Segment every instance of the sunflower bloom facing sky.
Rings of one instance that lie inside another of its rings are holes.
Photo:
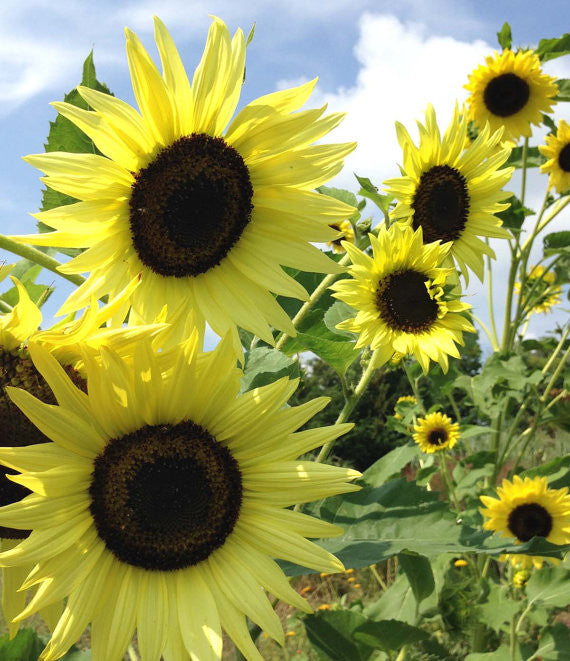
[[[570,496],[566,487],[561,489],[549,489],[546,477],[524,478],[515,475],[512,482],[505,479],[497,490],[498,499],[487,496],[480,497],[485,508],[480,510],[485,519],[484,528],[498,533],[504,537],[514,538],[516,543],[524,543],[536,536],[544,538],[551,543],[560,545],[570,543]],[[511,563],[516,567],[527,569],[533,566],[540,568],[543,561],[541,557],[521,555],[509,555]]]
[[[426,415],[424,418],[419,418],[417,423],[414,427],[414,431],[413,438],[423,452],[431,454],[437,452],[453,448],[456,444],[459,438],[459,424],[451,420],[447,415],[437,412]]]
[[[140,112],[117,98],[79,86],[78,92],[94,111],[86,111],[65,103],[52,104],[91,138],[104,156],[56,152],[29,156],[25,159],[48,176],[42,180],[51,188],[77,198],[80,202],[35,215],[56,232],[19,238],[22,242],[63,247],[84,247],[89,249],[60,268],[67,273],[89,273],[88,280],[69,297],[59,311],[62,315],[88,305],[90,297],[116,293],[140,272],[141,283],[132,296],[132,318],[135,323],[152,323],[163,306],[196,310],[220,336],[232,328],[237,346],[236,324],[273,343],[270,326],[294,335],[293,324],[270,292],[301,299],[309,298],[305,289],[282,270],[281,265],[308,271],[337,272],[340,267],[309,242],[325,242],[338,236],[328,225],[353,215],[353,207],[312,191],[340,172],[344,157],[354,149],[355,143],[313,145],[342,121],[343,113],[324,114],[325,108],[296,112],[308,99],[316,81],[259,98],[241,110],[230,124],[238,103],[244,75],[246,45],[241,29],[231,38],[225,23],[214,17],[203,56],[190,83],[172,39],[161,21],[155,18],[155,37],[162,64],[162,75],[134,33],[127,29],[127,53],[134,93]]]
[[[547,162],[540,166],[540,171],[549,174],[549,188],[555,188],[558,193],[562,194],[570,189],[570,126],[565,120],[560,120],[558,124],[556,135],[548,135],[545,137],[546,145],[539,145],[538,148],[541,154],[547,158]]]
[[[502,130],[492,132],[488,125],[483,126],[477,138],[465,149],[468,122],[465,112],[461,117],[457,105],[450,124],[442,138],[437,122],[434,108],[430,105],[427,110],[425,127],[418,122],[420,135],[419,146],[415,145],[407,131],[400,123],[396,123],[397,136],[403,152],[403,164],[404,176],[384,181],[387,191],[399,201],[392,214],[392,218],[410,223],[414,229],[422,227],[425,243],[435,241],[452,242],[451,253],[467,281],[468,276],[467,267],[471,268],[479,278],[483,281],[485,254],[495,258],[494,251],[478,237],[510,238],[510,233],[501,227],[502,222],[495,214],[508,208],[509,204],[502,202],[511,195],[502,189],[510,180],[514,168],[501,168],[510,155],[510,147],[500,147]]]
[[[488,122],[494,131],[504,126],[503,140],[517,141],[521,136],[530,137],[532,133],[531,124],[540,125],[542,121],[542,114],[551,112],[558,89],[554,78],[543,73],[540,67],[539,57],[532,50],[515,52],[507,49],[500,54],[496,53],[485,58],[485,65],[480,65],[470,74],[468,84],[464,86],[471,94],[467,101],[469,108],[469,117],[480,129]]]
[[[60,405],[49,407],[17,387],[8,389],[13,400],[54,442],[30,448],[0,449],[0,461],[22,473],[11,478],[33,492],[21,502],[0,509],[0,523],[33,529],[29,538],[0,556],[1,566],[37,565],[24,584],[38,588],[19,619],[64,596],[69,599],[41,659],[47,661],[60,658],[90,622],[93,661],[120,661],[136,629],[142,660],[180,660],[221,660],[223,628],[248,660],[261,659],[248,633],[246,616],[283,644],[283,628],[263,590],[305,611],[312,610],[293,588],[272,558],[280,558],[325,572],[343,571],[343,566],[334,556],[305,538],[340,535],[340,528],[288,508],[293,505],[359,489],[349,481],[361,475],[354,470],[301,461],[296,458],[351,429],[347,424],[295,432],[329,401],[322,397],[296,407],[284,406],[298,384],[285,378],[238,396],[241,375],[229,337],[210,353],[198,354],[199,334],[196,330],[177,350],[177,360],[153,352],[150,340],[138,342],[133,369],[105,347],[99,362],[86,355],[88,395],[73,386],[53,356],[39,347],[32,347],[33,360],[57,396]]]
[[[394,354],[413,355],[427,374],[430,360],[439,362],[445,372],[448,368],[448,356],[460,357],[455,343],[463,345],[463,332],[475,330],[463,313],[471,307],[444,290],[449,278],[456,272],[452,269],[439,266],[448,254],[452,244],[441,245],[438,241],[428,244],[423,243],[422,228],[415,230],[401,223],[395,223],[388,229],[382,227],[377,237],[369,234],[374,256],[369,256],[348,242],[342,242],[353,263],[347,268],[352,278],[337,281],[331,285],[335,297],[345,302],[356,310],[356,316],[339,323],[336,328],[360,334],[355,348],[369,346],[374,351],[378,366],[391,359]]]

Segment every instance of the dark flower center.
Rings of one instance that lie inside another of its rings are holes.
[[[109,550],[121,561],[144,569],[165,571],[185,568],[203,561],[216,549],[222,546],[233,529],[238,518],[242,499],[242,482],[238,464],[227,449],[201,427],[188,420],[176,425],[147,426],[118,439],[112,439],[96,460],[89,492],[92,500],[90,508],[99,535]]]
[[[204,134],[193,134],[181,138],[161,151],[149,165],[136,173],[130,200],[130,226],[133,245],[142,263],[159,275],[178,277],[196,276],[219,264],[238,240],[251,218],[253,191],[248,169],[239,153],[220,139]]]
[[[508,519],[508,527],[511,532],[519,541],[524,542],[529,541],[533,536],[548,537],[552,529],[553,525],[552,515],[541,505],[534,503],[530,503],[517,506],[510,513]]]
[[[9,398],[4,387],[11,386],[22,388],[47,404],[57,404],[56,400],[51,389],[41,374],[36,370],[26,348],[10,352],[0,349],[0,422],[1,436],[0,445],[4,447],[22,447],[50,441]],[[28,489],[7,479],[6,474],[16,474],[17,472],[0,464],[0,506],[8,505],[19,501],[31,493]],[[10,528],[0,526],[0,538],[22,539],[27,537],[30,531]],[[76,385],[86,391],[85,381],[72,367],[63,367]]]
[[[530,95],[530,88],[527,82],[513,73],[506,73],[493,78],[487,85],[484,91],[483,97],[485,105],[491,114],[505,118],[513,115],[520,111],[528,102]]]
[[[469,198],[466,179],[458,170],[447,165],[437,165],[422,174],[411,205],[414,211],[413,220],[413,227],[415,231],[421,226],[423,230],[424,243],[430,243],[437,240],[444,242],[457,240],[461,235],[465,227],[469,212]]]
[[[379,281],[376,293],[376,300],[377,308],[383,321],[393,330],[412,333],[420,333],[429,329],[437,318],[438,310],[438,303],[431,298],[426,287],[427,278],[424,274],[411,270],[407,270],[390,274]]]
[[[445,443],[448,439],[447,432],[443,429],[434,429],[429,432],[427,441],[432,445],[436,446],[440,446]]]
[[[565,172],[570,173],[570,143],[567,143],[562,149],[559,154],[558,159],[558,163],[560,168]]]

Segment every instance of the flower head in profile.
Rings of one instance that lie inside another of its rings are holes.
[[[344,220],[337,223],[330,224],[331,228],[339,232],[339,236],[335,239],[327,242],[327,246],[330,246],[335,253],[342,253],[346,252],[342,245],[342,241],[347,241],[354,244],[355,236],[352,224],[349,220]]]
[[[498,499],[487,496],[480,496],[484,507],[481,512],[485,519],[484,529],[494,531],[505,537],[514,538],[515,544],[527,542],[534,537],[541,537],[554,544],[562,545],[570,543],[570,496],[566,487],[561,489],[549,489],[546,477],[522,478],[515,475],[512,481],[505,479],[497,490]],[[512,554],[508,556],[512,565],[519,569],[540,568],[543,562],[543,557]]]
[[[272,326],[294,336],[295,328],[271,292],[293,298],[308,299],[305,289],[282,270],[281,265],[307,271],[336,272],[340,267],[309,242],[325,242],[337,236],[328,225],[353,215],[353,207],[313,190],[340,172],[344,158],[356,144],[315,144],[342,121],[342,113],[324,114],[325,108],[298,111],[308,99],[316,81],[258,98],[234,116],[244,78],[246,45],[243,32],[238,29],[232,39],[224,22],[214,17],[200,62],[190,83],[171,36],[159,19],[155,19],[155,37],[162,64],[161,74],[135,34],[127,29],[127,53],[133,87],[139,110],[112,96],[81,86],[77,91],[92,110],[83,110],[67,103],[54,103],[58,111],[88,135],[103,155],[53,152],[24,159],[47,174],[46,185],[80,201],[35,215],[55,232],[16,238],[37,245],[88,248],[61,268],[65,273],[89,273],[86,282],[71,294],[60,310],[63,315],[88,305],[91,296],[113,295],[140,273],[141,285],[132,293],[131,323],[152,323],[166,304],[170,323],[175,309],[193,310],[221,336],[231,330],[238,348],[237,324],[273,344]],[[176,320],[184,328],[184,315]]]
[[[409,411],[418,403],[416,397],[412,395],[407,395],[398,397],[394,407],[394,412],[393,417],[398,420],[401,420],[403,417],[401,412],[406,413]]]
[[[561,302],[561,297],[562,291],[560,285],[556,285],[556,274],[552,271],[548,271],[541,265],[534,265],[529,272],[524,286],[526,296],[531,296],[531,308],[533,312],[540,313],[547,313],[551,312],[553,307]],[[520,295],[522,290],[521,282],[515,282],[514,288],[516,293]]]
[[[458,264],[466,280],[468,276],[467,266],[473,270],[479,279],[483,280],[485,255],[495,258],[495,253],[482,238],[507,238],[511,237],[496,214],[508,208],[509,204],[503,202],[511,194],[502,190],[512,176],[513,168],[501,168],[510,154],[510,148],[500,146],[502,130],[492,132],[488,125],[483,126],[477,138],[466,147],[468,120],[464,112],[461,116],[457,105],[450,124],[442,138],[436,119],[434,108],[430,105],[427,110],[425,126],[418,122],[420,135],[419,146],[415,145],[408,132],[400,123],[396,124],[398,139],[403,152],[403,176],[385,181],[386,190],[397,199],[398,203],[391,215],[395,219],[409,223],[415,229],[422,228],[425,243],[439,241],[452,243],[450,253]]]
[[[393,223],[389,229],[382,227],[377,236],[370,234],[373,256],[369,255],[347,242],[343,243],[353,263],[348,268],[351,278],[337,281],[331,285],[335,297],[345,302],[356,310],[356,315],[338,324],[337,328],[360,334],[355,348],[369,346],[375,353],[373,358],[378,366],[390,360],[394,354],[413,355],[427,374],[430,360],[437,361],[445,372],[448,368],[448,356],[460,357],[455,343],[463,345],[463,332],[475,330],[463,313],[471,307],[449,291],[448,280],[455,269],[442,267],[441,263],[449,253],[451,244],[440,245],[439,241],[424,245],[421,226],[415,231],[410,227],[401,223]]]
[[[488,122],[493,132],[504,126],[503,140],[517,141],[521,136],[530,137],[532,133],[531,124],[538,126],[542,123],[542,114],[551,112],[558,89],[554,78],[543,73],[541,69],[539,58],[533,50],[514,52],[506,48],[501,54],[495,53],[485,58],[485,64],[480,65],[470,74],[468,84],[464,86],[471,94],[467,101],[469,108],[469,117],[480,129]]]
[[[560,120],[556,134],[550,134],[545,137],[546,145],[539,145],[538,148],[541,154],[548,159],[540,168],[541,172],[549,174],[549,188],[554,188],[560,194],[567,192],[570,188],[570,126],[565,120]]]
[[[414,429],[413,439],[418,445],[421,451],[430,454],[453,448],[456,444],[460,436],[459,428],[459,424],[451,420],[447,415],[437,412],[418,419]]]
[[[34,362],[55,393],[59,405],[49,407],[21,389],[9,388],[10,397],[53,442],[36,447],[0,449],[0,461],[21,473],[10,478],[33,492],[22,501],[0,509],[0,523],[33,530],[29,538],[0,555],[0,564],[7,567],[36,564],[23,586],[38,588],[18,620],[64,596],[67,604],[40,659],[50,661],[60,658],[90,623],[93,660],[120,661],[136,629],[142,659],[221,659],[223,629],[248,660],[262,659],[248,633],[246,616],[283,644],[283,628],[264,591],[306,611],[311,611],[304,599],[292,588],[273,558],[280,558],[321,571],[343,571],[343,565],[327,551],[306,539],[340,534],[338,527],[291,509],[292,505],[358,489],[349,482],[360,474],[354,470],[302,461],[296,458],[349,430],[351,425],[296,431],[329,401],[323,397],[296,407],[285,407],[298,382],[284,379],[239,395],[241,370],[237,368],[232,342],[226,337],[212,353],[199,353],[200,334],[195,330],[184,344],[155,353],[150,339],[138,342],[132,364],[128,364],[115,352],[103,346],[100,361],[85,353],[88,393],[75,388],[54,357],[37,345],[31,349]]]

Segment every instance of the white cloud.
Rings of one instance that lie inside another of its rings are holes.
[[[412,136],[415,132],[415,120],[422,119],[427,103],[432,103],[436,110],[440,126],[445,127],[450,119],[456,99],[462,104],[467,95],[463,87],[470,72],[495,48],[480,40],[469,42],[450,37],[430,35],[423,23],[403,23],[393,16],[365,13],[360,20],[360,36],[354,50],[359,66],[355,85],[328,93],[317,91],[312,105],[328,102],[330,110],[347,112],[347,116],[342,124],[327,141],[358,140],[356,152],[346,159],[346,167],[332,185],[358,190],[352,172],[368,177],[379,187],[386,178],[397,176],[402,154],[395,135],[394,122],[398,120],[408,127]],[[497,324],[501,328],[510,255],[506,242],[495,240],[492,244],[498,256],[493,266],[495,287],[494,295]],[[529,172],[527,187],[527,205],[537,209],[541,206],[547,179],[536,171]],[[485,288],[472,276],[466,299],[472,304],[478,315],[488,322],[487,295]],[[541,316],[533,320],[530,330],[539,333],[551,329],[564,312],[545,318]],[[547,65],[548,74],[570,78],[570,67],[565,61],[555,60]],[[556,220],[549,231],[561,230],[567,222],[563,217]],[[521,179],[516,175],[508,189],[518,193]],[[536,260],[540,251],[538,245],[531,259]],[[537,134],[535,144],[541,143],[541,135]],[[281,81],[282,86],[291,81]]]

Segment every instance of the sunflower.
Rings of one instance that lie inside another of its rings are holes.
[[[471,94],[467,101],[469,108],[469,117],[480,129],[488,122],[494,131],[504,126],[503,140],[517,141],[520,136],[531,137],[531,124],[540,125],[542,121],[542,114],[552,112],[553,98],[559,91],[554,78],[541,72],[539,57],[532,50],[515,52],[507,49],[500,54],[496,53],[485,58],[485,65],[480,65],[470,74],[468,84],[464,86]]]
[[[447,415],[437,412],[426,415],[424,418],[419,418],[417,423],[414,427],[413,439],[419,446],[422,452],[431,454],[443,450],[450,449],[455,446],[460,436],[458,423],[452,421]]]
[[[355,236],[352,224],[349,220],[344,220],[337,223],[333,223],[328,226],[340,233],[339,234],[338,238],[327,242],[327,246],[330,246],[335,253],[343,253],[346,251],[342,246],[342,240],[347,241],[354,244]]]
[[[134,92],[140,112],[117,98],[80,86],[77,91],[93,110],[89,112],[63,102],[52,105],[91,138],[103,155],[53,152],[24,158],[47,175],[43,180],[49,187],[81,200],[34,216],[57,231],[16,239],[39,245],[89,248],[59,269],[66,273],[89,273],[87,281],[68,298],[58,313],[66,314],[89,304],[90,297],[115,293],[140,273],[141,284],[132,295],[131,322],[152,323],[166,303],[171,321],[173,309],[197,310],[219,336],[231,329],[237,347],[241,350],[236,324],[273,344],[271,326],[292,335],[296,334],[290,319],[271,293],[307,300],[307,291],[281,269],[281,265],[307,271],[341,272],[337,264],[308,242],[327,242],[338,235],[328,224],[350,217],[356,209],[312,190],[335,176],[356,144],[313,144],[341,122],[343,113],[324,114],[325,108],[295,112],[306,102],[317,80],[265,96],[250,103],[228,125],[238,103],[245,70],[245,41],[241,29],[231,38],[225,23],[214,17],[203,56],[190,83],[175,46],[164,25],[155,17],[155,36],[164,72],[160,73],[134,33],[127,29],[127,53]],[[177,318],[182,328],[186,318]]]
[[[29,538],[0,556],[1,566],[37,563],[23,587],[40,585],[18,620],[61,597],[67,597],[66,607],[41,658],[45,661],[59,659],[90,623],[93,661],[121,660],[136,628],[142,659],[221,659],[222,627],[248,660],[262,659],[249,636],[246,616],[283,644],[283,628],[263,590],[307,612],[312,609],[291,586],[273,559],[277,557],[321,571],[343,571],[343,565],[328,552],[305,538],[340,535],[342,529],[291,509],[292,505],[359,489],[348,482],[361,474],[353,470],[300,461],[295,458],[350,430],[350,423],[295,432],[329,401],[323,397],[293,408],[284,406],[299,382],[284,379],[239,395],[241,372],[229,336],[210,353],[198,354],[199,333],[195,330],[183,345],[176,345],[177,360],[164,361],[162,352],[154,352],[149,338],[138,343],[132,368],[104,346],[99,362],[86,353],[88,395],[75,388],[55,359],[41,347],[32,347],[34,362],[58,396],[59,406],[47,406],[20,389],[10,388],[10,397],[54,442],[35,448],[0,449],[0,460],[22,473],[11,479],[34,492],[22,502],[0,509],[2,524],[34,528]]]
[[[540,171],[544,173],[549,173],[549,188],[555,188],[559,194],[563,194],[570,189],[570,125],[563,120],[559,120],[558,127],[556,135],[546,135],[546,145],[539,145],[538,148],[541,154],[547,158],[547,162],[540,167]]]
[[[529,295],[532,288],[532,296],[533,302],[532,307],[532,311],[538,313],[548,313],[552,311],[552,307],[561,302],[561,297],[562,291],[560,286],[555,285],[556,275],[553,271],[548,271],[541,265],[535,265],[530,270],[526,281],[526,285]],[[520,282],[515,282],[515,292],[520,295],[522,290]],[[541,282],[537,284],[537,280],[541,280]]]
[[[391,359],[395,353],[404,355],[413,354],[426,374],[431,360],[439,362],[445,372],[448,368],[448,355],[460,357],[455,343],[463,345],[462,331],[475,331],[470,323],[461,313],[471,308],[447,291],[447,280],[455,270],[438,266],[450,250],[452,244],[440,245],[439,241],[428,244],[423,243],[422,227],[415,230],[401,223],[394,223],[388,230],[384,225],[377,236],[369,235],[373,251],[372,258],[348,242],[342,242],[353,263],[348,269],[352,278],[340,280],[332,284],[333,296],[343,301],[357,310],[357,315],[338,324],[337,328],[360,334],[356,343],[356,349],[369,345],[374,352],[378,366]]]
[[[401,408],[406,412],[407,412],[417,404],[417,400],[415,396],[411,395],[405,396],[400,396],[397,400],[394,407],[394,412],[393,417],[398,420],[401,420],[403,417],[399,411],[400,409],[399,405],[401,404],[405,405]]]
[[[469,266],[482,281],[484,272],[484,254],[495,257],[494,251],[478,237],[510,238],[510,233],[501,227],[502,221],[495,214],[508,208],[509,204],[501,203],[511,194],[501,190],[510,179],[514,168],[501,168],[510,154],[510,147],[500,147],[501,130],[492,133],[487,124],[482,128],[476,140],[465,149],[468,122],[464,112],[461,117],[457,105],[450,125],[442,138],[437,124],[434,108],[429,104],[426,114],[426,125],[418,124],[420,132],[419,148],[415,145],[407,131],[400,123],[395,123],[398,139],[403,152],[404,176],[384,181],[388,193],[397,199],[398,203],[391,215],[395,219],[407,222],[415,229],[422,227],[424,239],[427,243],[438,240],[452,243],[451,253],[467,281]]]
[[[515,537],[515,544],[524,543],[536,536],[544,538],[551,543],[560,545],[570,543],[570,496],[566,487],[559,489],[549,489],[546,477],[524,478],[515,475],[512,482],[505,479],[497,489],[498,499],[487,496],[480,497],[486,508],[480,510],[486,520],[483,525],[484,529],[497,532],[504,537]],[[540,569],[543,559],[535,556],[509,555],[510,562],[517,568],[528,569],[534,566]]]

